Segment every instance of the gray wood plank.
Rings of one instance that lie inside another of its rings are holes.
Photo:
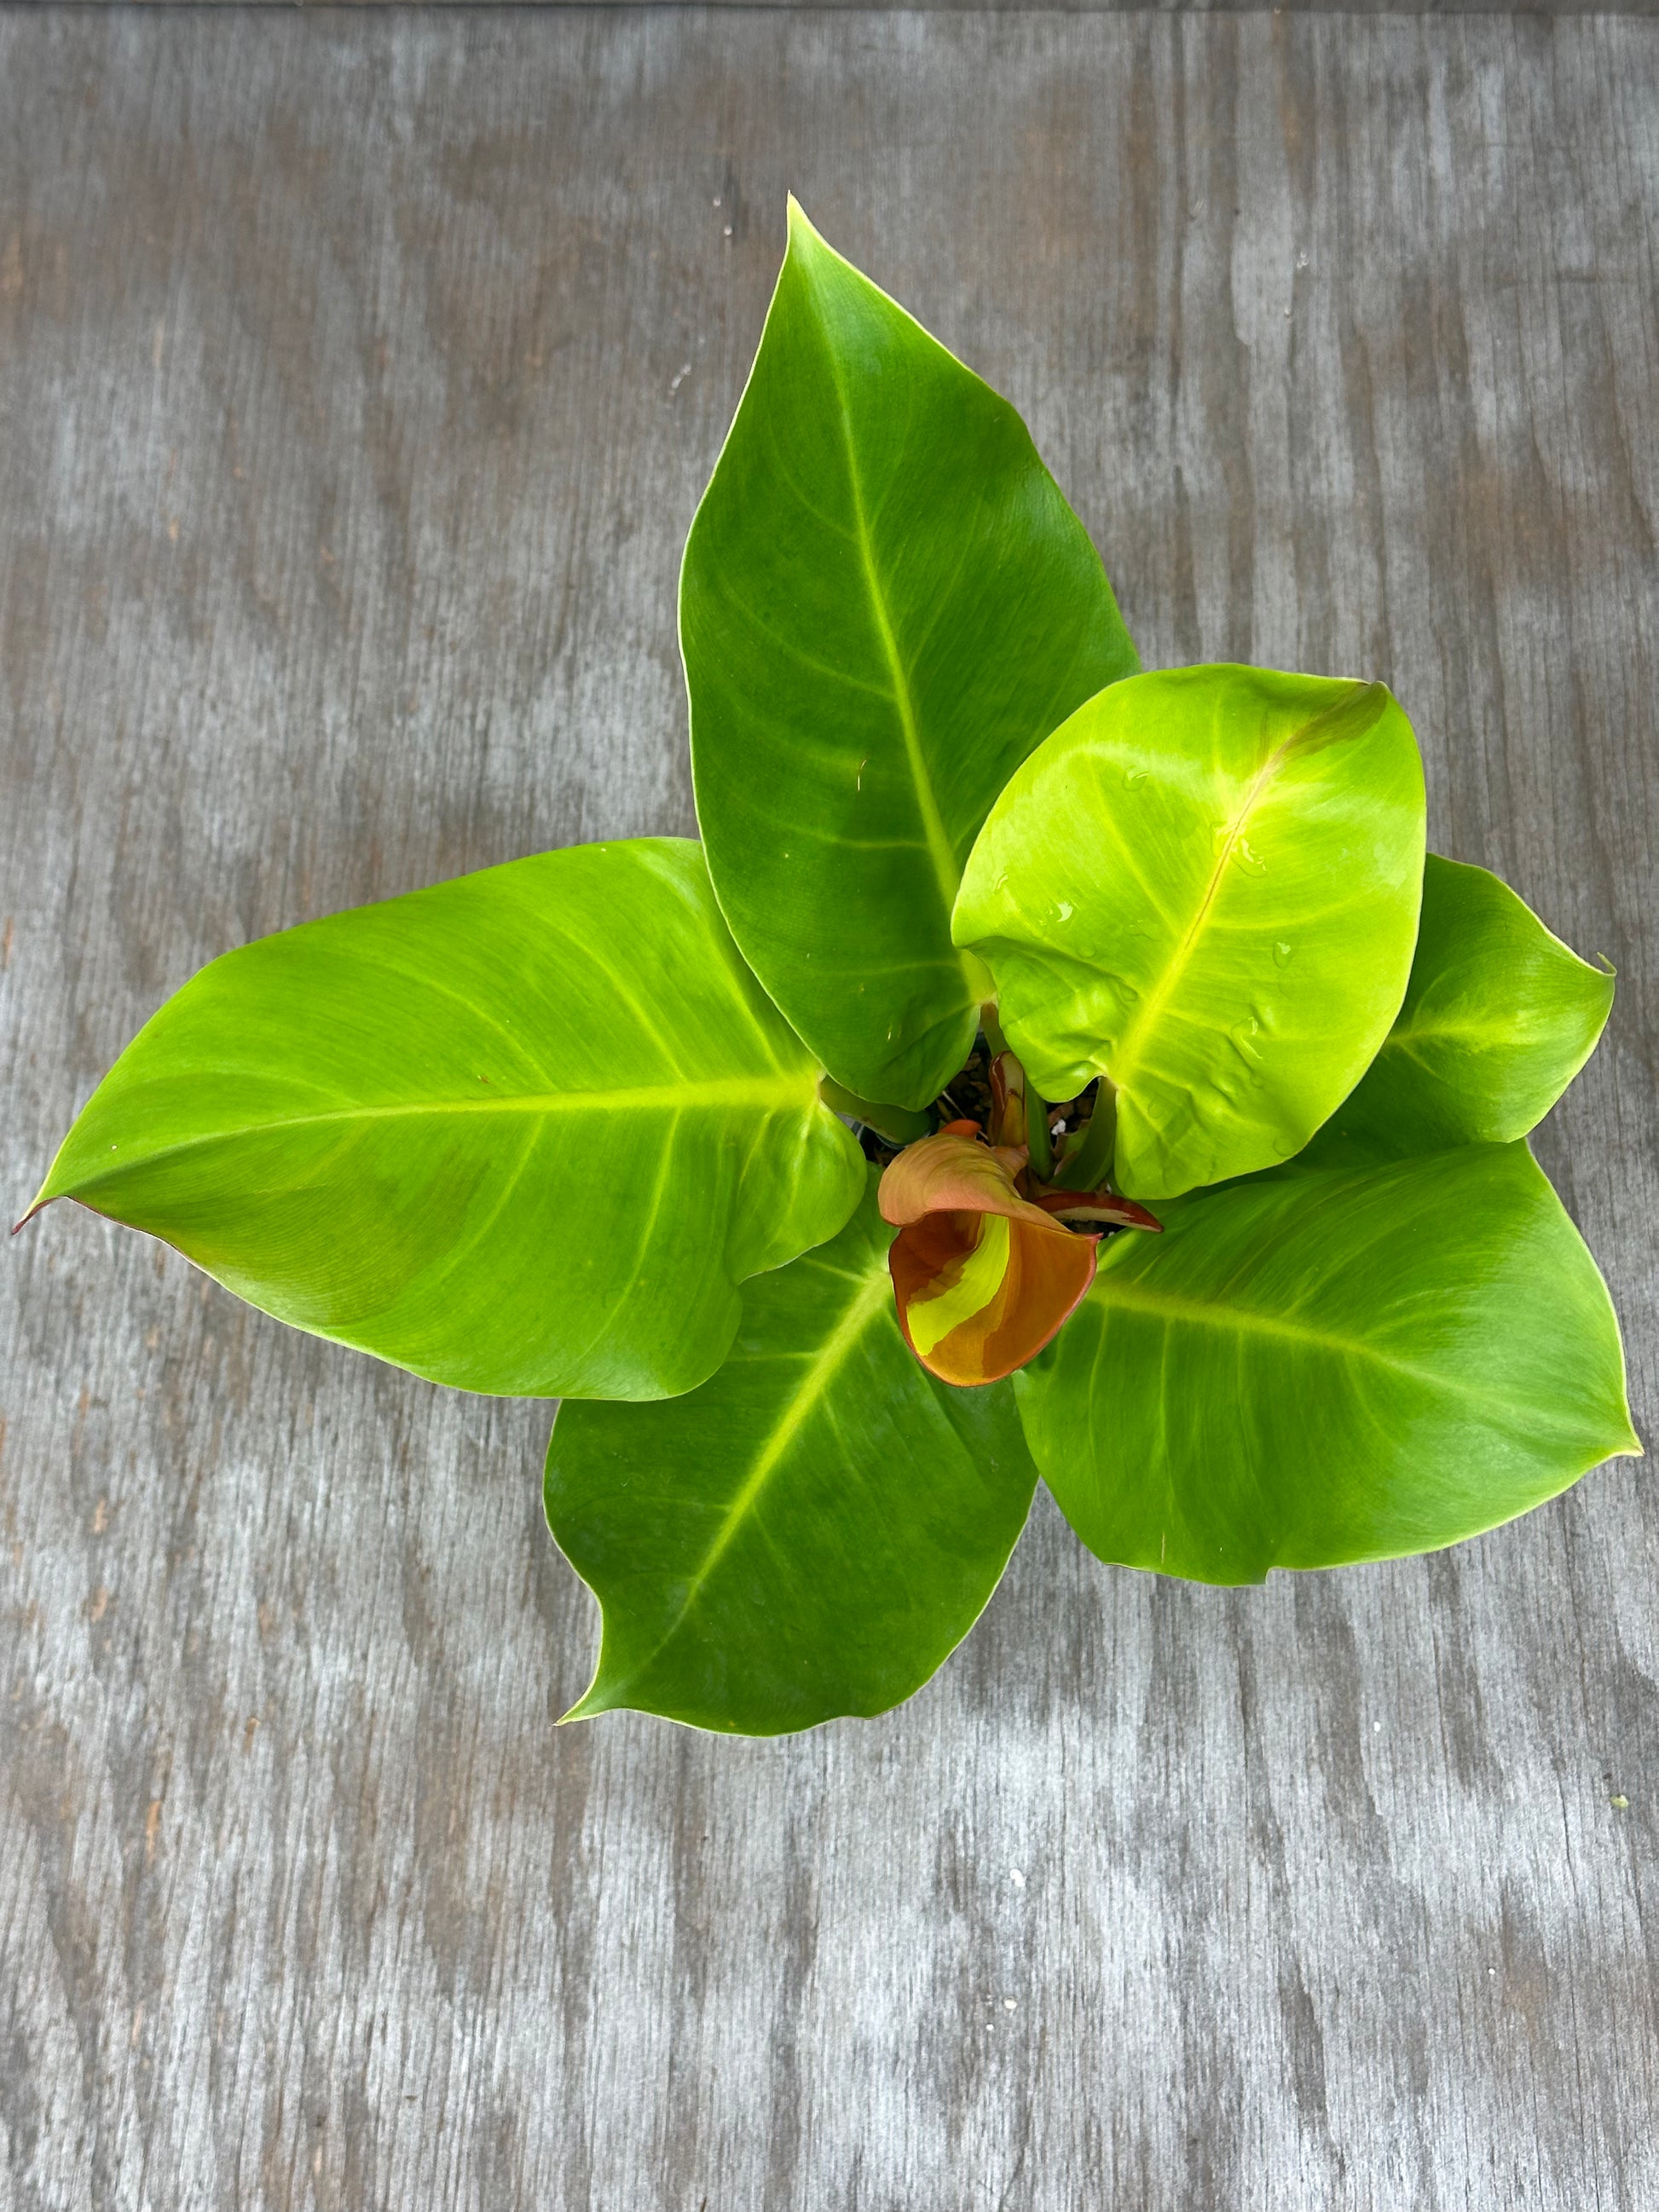
[[[1057,8],[1054,0],[921,0],[920,12],[1166,13],[1243,14],[1262,11],[1261,0],[1060,0]],[[1286,0],[1274,13],[1412,14],[1456,15],[1492,12],[1490,0]],[[283,4],[311,9],[410,8],[597,6],[632,7],[638,0],[282,0]],[[1508,12],[1558,15],[1613,13],[1646,15],[1659,14],[1658,0],[1533,0],[1527,8]],[[277,0],[76,0],[76,4],[217,9],[230,6],[269,8]],[[902,0],[820,0],[823,7],[864,12],[897,12]],[[803,0],[713,0],[713,5],[744,9],[795,9]],[[0,5],[49,4],[49,0],[0,0]],[[683,0],[653,0],[653,4],[683,4]]]
[[[6,1188],[20,1208],[75,1108],[138,1022],[203,960],[248,936],[571,838],[692,828],[672,604],[678,548],[757,336],[793,185],[822,227],[1018,402],[1106,555],[1149,664],[1222,656],[1387,678],[1424,738],[1436,843],[1501,869],[1570,939],[1622,970],[1610,1040],[1540,1145],[1607,1272],[1630,1334],[1638,1425],[1656,1413],[1655,872],[1659,53],[1646,26],[1614,20],[605,13],[502,15],[0,14],[0,997]],[[58,1208],[13,1244],[1,1273],[0,2203],[9,2207],[768,2208],[1631,2208],[1659,2203],[1657,1510],[1643,1467],[1622,1462],[1526,1522],[1437,1559],[1218,1595],[1096,1566],[1043,1508],[981,1627],[933,1686],[891,1718],[751,1747],[626,1717],[555,1732],[588,1666],[592,1608],[544,1538],[537,1491],[547,1409],[450,1396],[254,1316],[154,1246]]]

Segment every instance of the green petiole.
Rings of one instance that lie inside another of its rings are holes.
[[[1040,1182],[1048,1182],[1053,1180],[1054,1164],[1048,1119],[1049,1109],[1031,1086],[1028,1077],[1025,1093],[1028,1149],[1031,1172]]]
[[[1081,1133],[1072,1144],[1054,1180],[1062,1188],[1079,1190],[1101,1188],[1109,1182],[1113,1162],[1116,1127],[1115,1088],[1103,1075],[1098,1080],[1092,1115]]]

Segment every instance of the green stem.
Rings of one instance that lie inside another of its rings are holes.
[[[1116,1091],[1109,1078],[1099,1078],[1091,1120],[1068,1152],[1057,1179],[1063,1188],[1081,1190],[1101,1188],[1108,1182],[1112,1168],[1116,1127]]]
[[[916,1111],[886,1103],[868,1102],[839,1085],[826,1074],[818,1085],[820,1098],[834,1110],[860,1121],[895,1144],[903,1146],[931,1134],[933,1126],[932,1116],[925,1111]]]
[[[1026,1080],[1026,1115],[1028,1146],[1030,1170],[1038,1181],[1047,1182],[1053,1178],[1054,1159],[1048,1121],[1048,1108],[1032,1087],[1028,1075]]]
[[[993,1057],[1006,1049],[1006,1040],[1000,1024],[996,1002],[989,1000],[981,1006],[981,1026],[986,1038],[988,1048]]]

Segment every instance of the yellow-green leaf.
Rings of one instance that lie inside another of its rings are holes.
[[[1011,407],[821,239],[792,202],[788,248],[748,386],[687,544],[679,599],[697,806],[715,889],[740,947],[777,1003],[837,1079],[866,1099],[925,1106],[966,1060],[988,984],[981,964],[951,944],[950,918],[964,858],[992,802],[1018,763],[1083,700],[1138,665],[1098,557]]]
[[[1271,1567],[1314,1568],[1430,1551],[1494,1526],[1555,1495],[1604,1458],[1641,1450],[1628,1417],[1619,1328],[1595,1262],[1524,1145],[1471,1146],[1382,1167],[1259,1180],[1176,1201],[1163,1210],[1163,1237],[1121,1237],[1104,1248],[1091,1293],[1051,1347],[1014,1380],[1033,1455],[1074,1529],[1103,1559],[1213,1583],[1260,1581]]]
[[[505,1394],[653,1397],[692,1388],[717,1366],[738,1325],[740,1282],[836,1232],[864,1188],[864,1164],[851,1135],[817,1097],[819,1066],[771,1006],[731,943],[694,842],[647,840],[552,852],[291,930],[223,955],[169,1000],[127,1049],[73,1126],[36,1204],[64,1196],[167,1241],[240,1296],[286,1322],[372,1352],[442,1383]]]
[[[1401,1010],[1367,1073],[1297,1161],[1310,1166],[1402,1157],[1469,1143],[1506,1142],[1525,1134],[1550,1110],[1592,1053],[1612,1009],[1613,973],[1583,960],[1548,930],[1508,885],[1484,869],[1430,855],[1425,862],[1421,919],[1415,955]]]
[[[746,1285],[742,1326],[729,1360],[700,1390],[659,1407],[566,1405],[558,1413],[547,1462],[545,1508],[556,1539],[603,1606],[603,1644],[594,1681],[572,1717],[629,1706],[712,1729],[769,1735],[888,1709],[924,1683],[971,1626],[993,1590],[1024,1521],[1036,1480],[1007,1382],[964,1392],[934,1380],[913,1358],[899,1334],[872,1176],[868,1198],[834,1243]]]
[[[1080,708],[1018,772],[990,814],[969,862],[955,914],[956,939],[987,960],[996,979],[1003,1030],[1043,1097],[1065,1099],[1102,1074],[1117,1087],[1115,1182],[1127,1194],[1152,1200],[1270,1165],[1296,1154],[1359,1079],[1401,1007],[1415,939],[1425,844],[1422,764],[1409,724],[1383,686],[1219,665],[1143,675],[1113,686]]]

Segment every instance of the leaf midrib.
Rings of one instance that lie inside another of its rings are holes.
[[[1417,1045],[1445,1041],[1473,1045],[1486,1042],[1494,1047],[1532,1050],[1553,1042],[1549,1034],[1526,1036],[1516,1019],[1429,1019],[1419,1023],[1405,1017],[1385,1037],[1376,1056],[1389,1051],[1401,1051],[1413,1054]]]
[[[891,1297],[890,1279],[884,1263],[865,1279],[859,1292],[795,1389],[757,1452],[671,1620],[650,1652],[629,1671],[624,1680],[602,1692],[608,1702],[622,1698],[650,1670],[690,1619],[705,1586],[753,1510],[775,1469],[827,1391],[835,1376]]]
[[[835,389],[854,517],[854,542],[863,572],[875,627],[886,664],[919,811],[940,896],[947,935],[962,872],[945,826],[924,754],[908,672],[902,659],[875,561],[851,420],[836,347],[820,320],[825,354]],[[955,957],[965,977],[969,972],[959,951]]]
[[[377,1121],[477,1114],[537,1114],[545,1118],[586,1114],[615,1114],[646,1108],[678,1113],[687,1107],[754,1105],[771,1109],[784,1106],[806,1107],[817,1099],[813,1079],[809,1076],[789,1079],[712,1079],[702,1082],[632,1086],[604,1091],[578,1091],[347,1107],[325,1112],[270,1118],[195,1134],[113,1163],[95,1174],[79,1178],[55,1195],[93,1188],[129,1172],[181,1153],[236,1139],[300,1129]]]
[[[1115,1279],[1109,1270],[1097,1273],[1092,1297],[1109,1308],[1139,1312],[1169,1322],[1224,1330],[1237,1334],[1274,1337],[1350,1359],[1365,1360],[1418,1382],[1506,1411],[1512,1417],[1565,1428],[1571,1425],[1544,1407],[1503,1397],[1451,1374],[1401,1359],[1367,1340],[1340,1337],[1245,1308],[1152,1292]]]
[[[1300,726],[1283,740],[1260,768],[1230,826],[1198,908],[1181,942],[1159,979],[1143,999],[1122,1033],[1109,1074],[1121,1089],[1131,1082],[1139,1065],[1133,1054],[1133,1041],[1146,1031],[1148,1024],[1161,1012],[1184,976],[1207,924],[1225,873],[1252,814],[1304,732]]]

